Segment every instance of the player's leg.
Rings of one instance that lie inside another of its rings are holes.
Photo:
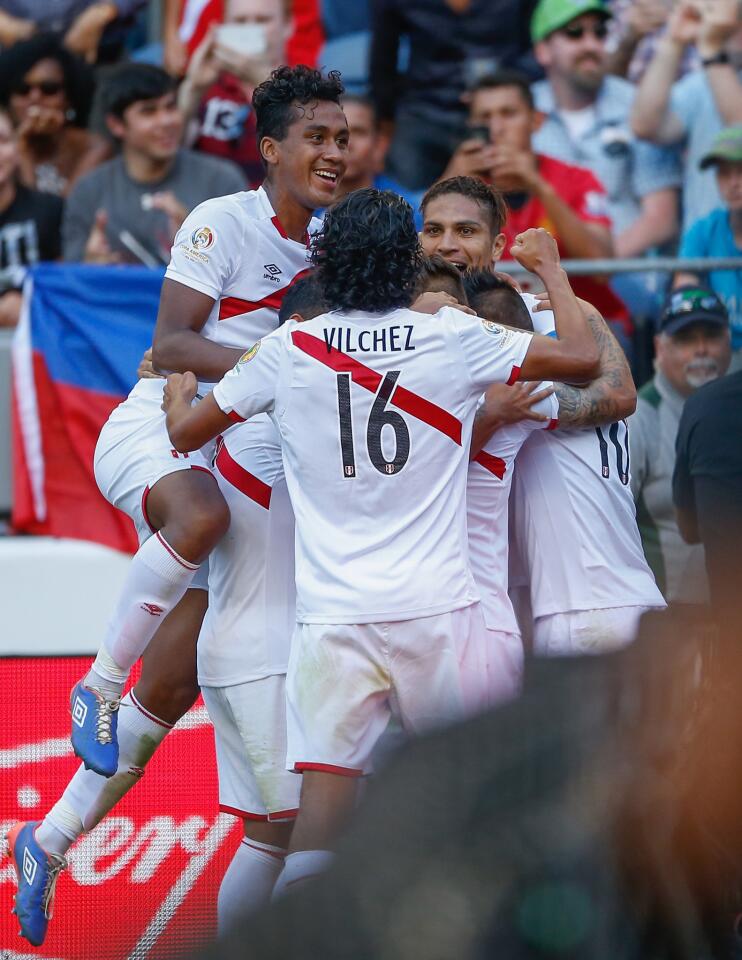
[[[143,653],[163,619],[183,597],[197,570],[229,526],[229,510],[209,471],[189,469],[167,474],[157,481],[147,495],[147,517],[156,534],[145,541],[133,559],[102,645],[90,671],[72,691],[72,739],[75,752],[89,768],[108,776],[113,775],[118,766],[117,725],[118,699],[130,669]]]
[[[80,765],[60,798],[41,822],[16,824],[7,837],[9,854],[14,862],[18,880],[15,908],[23,935],[34,945],[42,944],[52,910],[56,877],[66,865],[64,854],[82,833],[92,830],[141,778],[146,764],[172,727],[190,707],[198,695],[196,679],[196,643],[208,596],[205,589],[190,589],[171,613],[161,624],[145,654],[141,680],[122,701],[118,733],[120,751],[118,769],[112,777],[106,778]],[[24,870],[24,863],[36,866]]]
[[[519,694],[522,679],[524,655],[523,643],[519,634],[487,629],[489,692],[490,701],[493,706],[511,699]]]
[[[281,871],[299,802],[300,778],[286,770],[286,731],[285,676],[274,675],[227,687],[203,687],[204,701],[214,724],[221,810],[242,817],[245,835],[222,880],[217,903],[218,932],[221,936],[244,915],[258,910],[269,902],[275,883]]]
[[[648,608],[635,606],[619,607],[561,613],[538,618],[534,622],[533,644],[534,654],[541,656],[573,656],[599,654],[619,650],[632,643],[638,632],[640,620]]]
[[[276,885],[274,896],[279,896],[321,872],[331,860],[331,851],[347,823],[356,803],[360,777],[371,772],[371,754],[389,722],[390,668],[386,658],[385,624],[339,625],[298,624],[293,638],[286,688],[288,746],[287,766],[302,773],[301,797],[298,814],[284,868]]]

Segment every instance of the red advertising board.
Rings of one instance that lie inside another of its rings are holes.
[[[149,764],[143,778],[107,819],[70,849],[68,869],[61,874],[57,887],[55,913],[43,946],[35,949],[17,934],[17,922],[10,912],[15,888],[13,867],[8,859],[0,860],[0,958],[14,960],[28,956],[66,960],[139,960],[180,956],[214,935],[216,898],[219,882],[242,834],[239,820],[219,813],[212,729],[200,700],[176,729],[170,733]],[[14,821],[40,819],[61,793],[78,764],[69,744],[68,692],[89,664],[90,658],[0,658],[0,825],[3,834]]]

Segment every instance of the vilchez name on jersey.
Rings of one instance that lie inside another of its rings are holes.
[[[350,354],[356,352],[398,352],[409,351],[417,349],[412,343],[413,325],[392,325],[392,326],[358,330],[354,328],[341,326],[323,328],[323,334],[328,354],[334,349]]]

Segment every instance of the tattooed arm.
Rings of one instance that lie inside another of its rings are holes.
[[[593,382],[582,388],[560,383],[556,385],[556,393],[559,403],[559,425],[569,427],[588,427],[606,425],[631,415],[636,407],[636,390],[626,356],[602,316],[590,305],[584,301],[580,301],[599,349],[600,359],[600,374]]]

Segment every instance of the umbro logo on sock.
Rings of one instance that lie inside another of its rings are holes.
[[[82,728],[84,725],[87,713],[88,707],[80,697],[76,696],[75,700],[72,707],[72,718],[75,724]]]
[[[29,852],[28,848],[24,848],[22,864],[22,869],[24,878],[29,885],[33,884],[38,865],[38,863],[34,857]]]
[[[158,617],[164,612],[164,608],[161,607],[155,604],[143,603],[141,605],[141,609],[153,616]]]

